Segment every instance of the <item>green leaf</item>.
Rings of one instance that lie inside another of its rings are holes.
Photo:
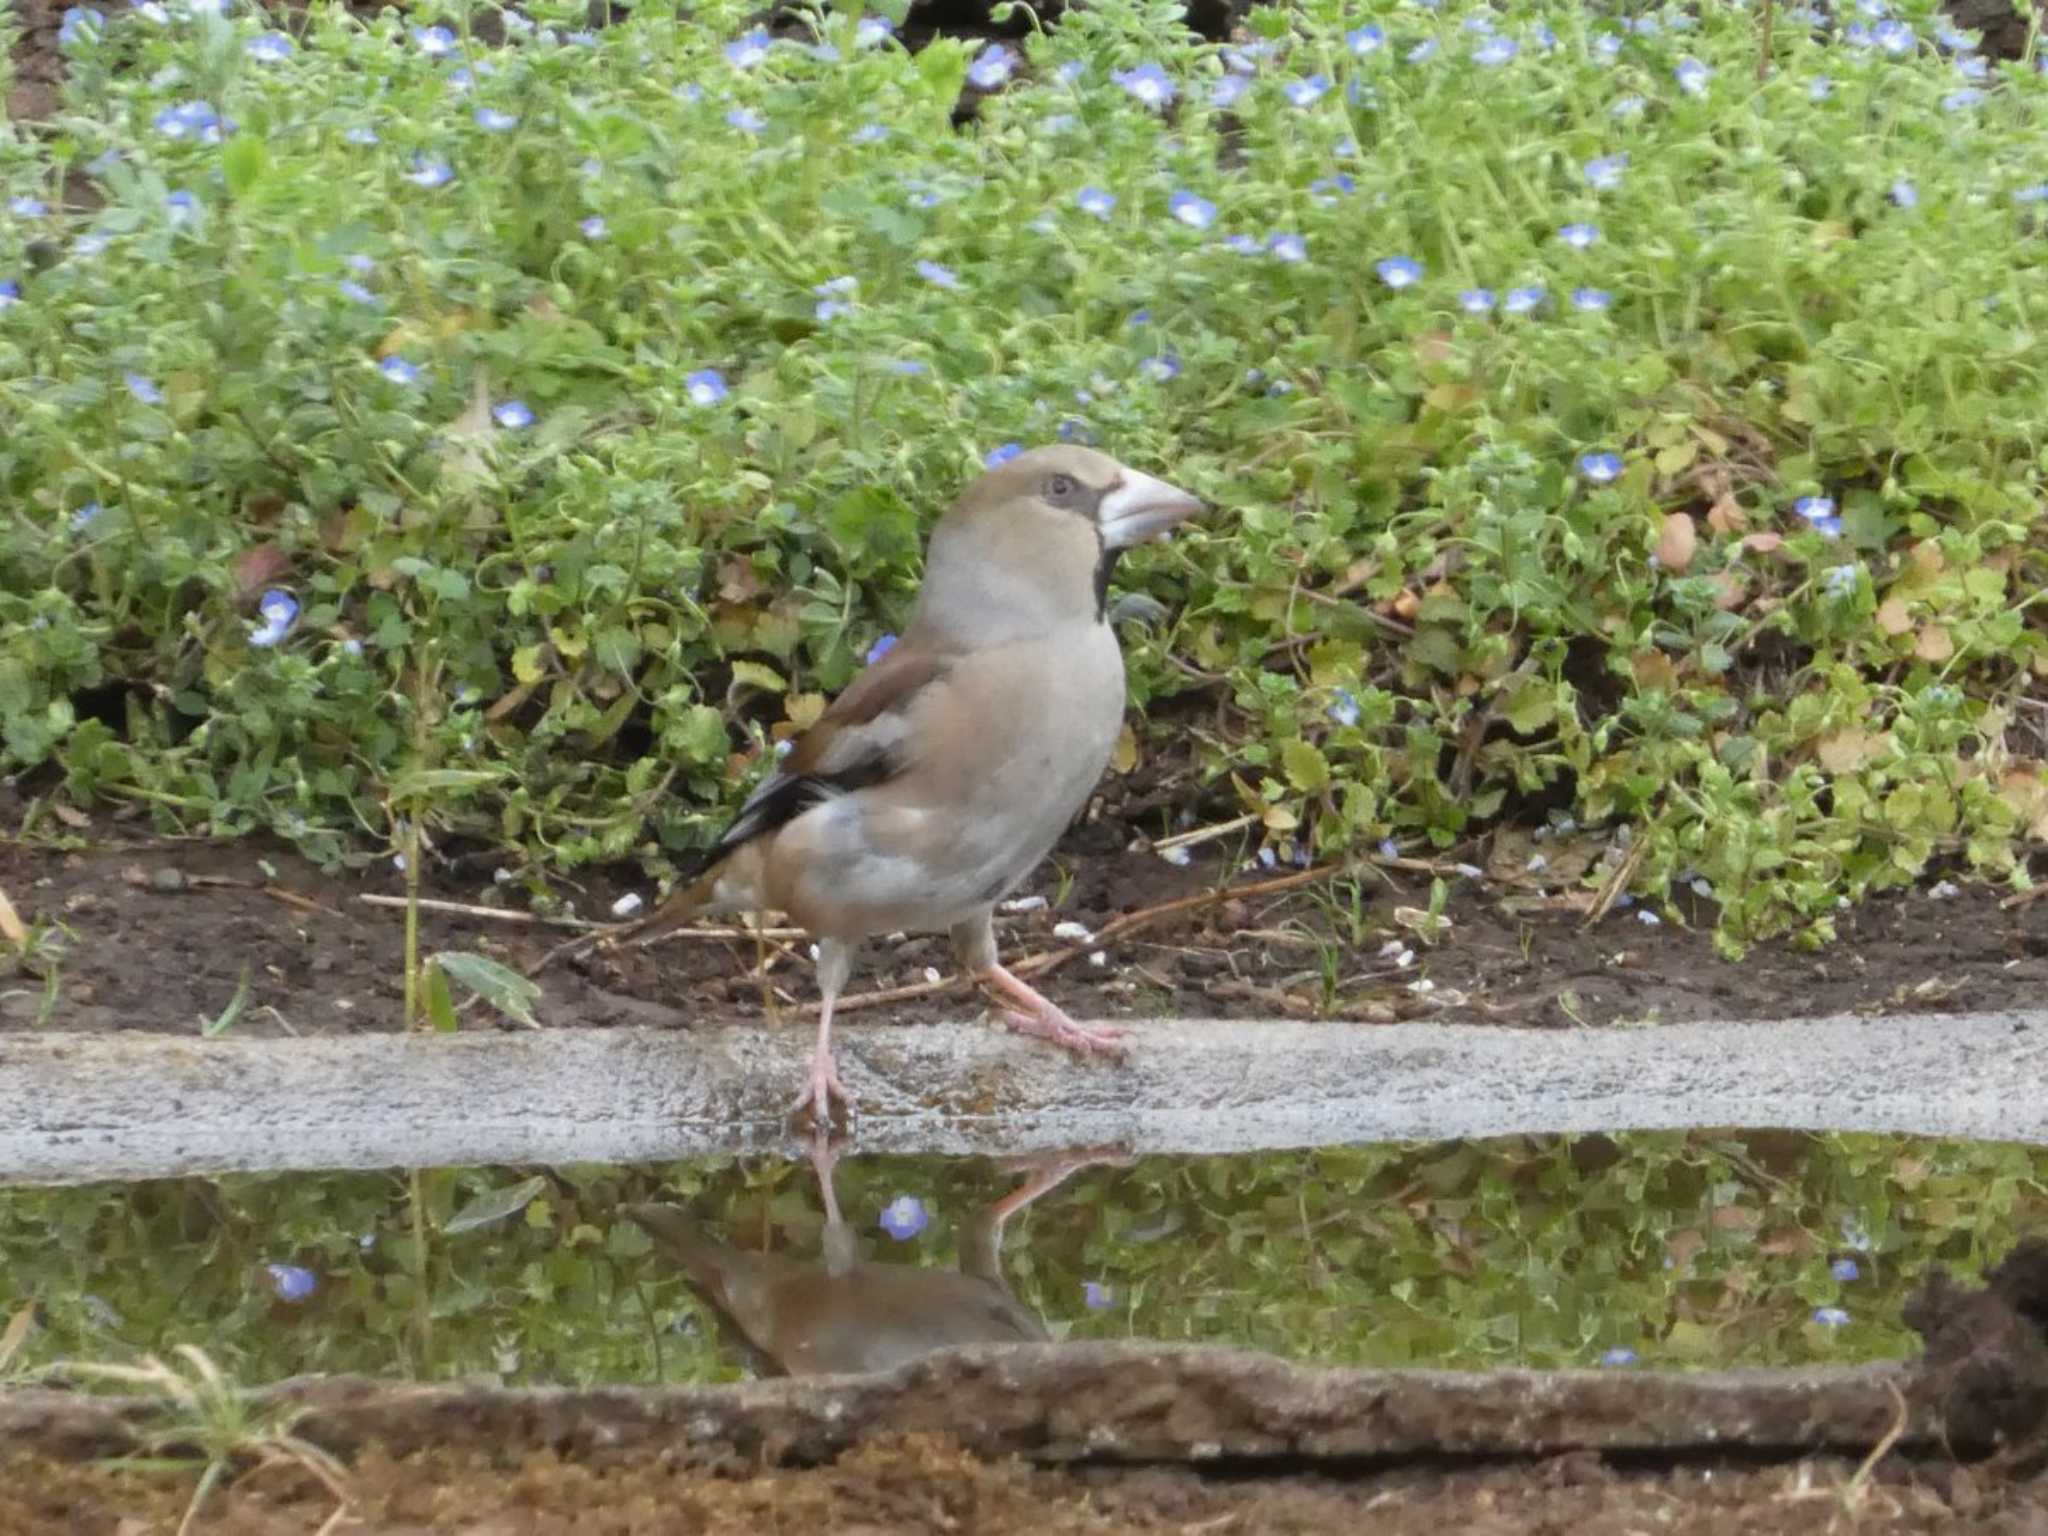
[[[432,963],[447,975],[479,996],[506,1017],[532,1027],[539,1027],[531,1006],[541,995],[541,988],[534,982],[498,962],[479,955],[462,952],[437,952],[431,957]]]
[[[442,1235],[452,1236],[499,1222],[517,1214],[546,1190],[548,1183],[546,1177],[536,1175],[514,1185],[504,1187],[479,1196],[447,1219],[441,1226]]]
[[[731,663],[733,677],[736,682],[774,693],[781,693],[787,690],[788,684],[778,672],[762,663],[741,659]]]
[[[1330,767],[1324,755],[1314,744],[1298,738],[1284,742],[1281,751],[1283,769],[1288,780],[1295,789],[1305,793],[1316,792],[1328,786],[1331,778]]]
[[[438,965],[425,967],[426,1005],[428,1017],[435,1031],[443,1033],[456,1033],[459,1025],[445,971]]]
[[[250,994],[251,970],[250,965],[244,964],[241,971],[237,988],[220,1014],[210,1021],[201,1021],[201,1033],[204,1038],[214,1038],[227,1032],[237,1020],[245,1008]]]
[[[391,783],[392,798],[402,800],[422,800],[444,792],[477,789],[496,782],[503,775],[500,769],[470,769],[443,768],[437,769],[410,770],[399,775]]]
[[[239,198],[245,195],[263,175],[267,166],[268,154],[262,139],[250,133],[236,133],[223,147],[221,154],[222,174],[231,194]]]

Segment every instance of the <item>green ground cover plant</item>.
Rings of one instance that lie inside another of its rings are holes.
[[[1254,10],[1238,44],[1200,42],[1170,5],[1108,0],[1013,45],[940,39],[912,55],[882,17],[833,12],[772,38],[727,0],[584,32],[581,2],[356,17],[327,3],[293,15],[151,0],[70,16],[65,109],[0,137],[0,497],[0,767],[70,801],[139,800],[177,831],[279,830],[329,862],[387,857],[419,830],[523,849],[534,873],[631,856],[662,872],[709,842],[775,739],[803,726],[908,611],[923,529],[987,456],[1066,435],[1171,474],[1222,508],[1204,530],[1127,563],[1122,581],[1167,603],[1167,621],[1128,632],[1135,695],[1212,783],[1222,812],[1254,811],[1276,853],[1441,849],[1502,817],[1624,829],[1637,892],[1705,881],[1731,947],[1790,925],[1820,941],[1839,900],[1950,868],[2025,884],[2024,847],[2048,833],[2042,531],[2044,82],[2032,59],[1992,64],[1926,6],[1780,7],[1769,32],[1740,4],[1611,16],[1577,5],[1333,4]]]

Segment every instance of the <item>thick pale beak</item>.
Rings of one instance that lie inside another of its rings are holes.
[[[1160,480],[1126,468],[1120,471],[1119,483],[1102,498],[1098,508],[1098,524],[1106,549],[1126,549],[1167,533],[1173,526],[1205,509],[1203,501]]]

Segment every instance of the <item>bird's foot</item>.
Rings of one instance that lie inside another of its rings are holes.
[[[1041,1008],[1029,1011],[1004,1009],[1003,1017],[1012,1031],[1045,1039],[1079,1055],[1104,1054],[1120,1058],[1126,1053],[1122,1042],[1129,1037],[1130,1030],[1108,1025],[1086,1026],[1073,1019],[1050,1001],[1045,1001]]]
[[[855,1103],[839,1076],[832,1055],[821,1050],[812,1057],[805,1089],[792,1104],[788,1113],[795,1115],[809,1109],[816,1125],[829,1128],[833,1120],[832,1104],[835,1099],[844,1106],[849,1121],[854,1114]]]

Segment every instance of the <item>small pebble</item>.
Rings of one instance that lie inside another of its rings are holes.
[[[1064,920],[1054,925],[1053,936],[1058,939],[1070,942],[1086,942],[1092,939],[1093,935],[1085,925],[1071,920]]]
[[[1088,960],[1091,965],[1097,967],[1105,967],[1108,961],[1107,951],[1097,950],[1089,953]]]
[[[1048,904],[1047,898],[1041,895],[1030,895],[1011,899],[1002,903],[1002,910],[1011,913],[1021,913],[1044,909]]]
[[[628,918],[640,911],[643,905],[643,899],[638,893],[628,892],[613,902],[610,909],[614,917],[622,919]]]
[[[151,888],[160,892],[176,892],[184,889],[187,882],[181,870],[173,867],[161,867],[152,871],[149,878]]]
[[[923,969],[922,974],[925,982],[929,984],[938,984],[942,979],[942,974],[936,967],[928,966]]]

